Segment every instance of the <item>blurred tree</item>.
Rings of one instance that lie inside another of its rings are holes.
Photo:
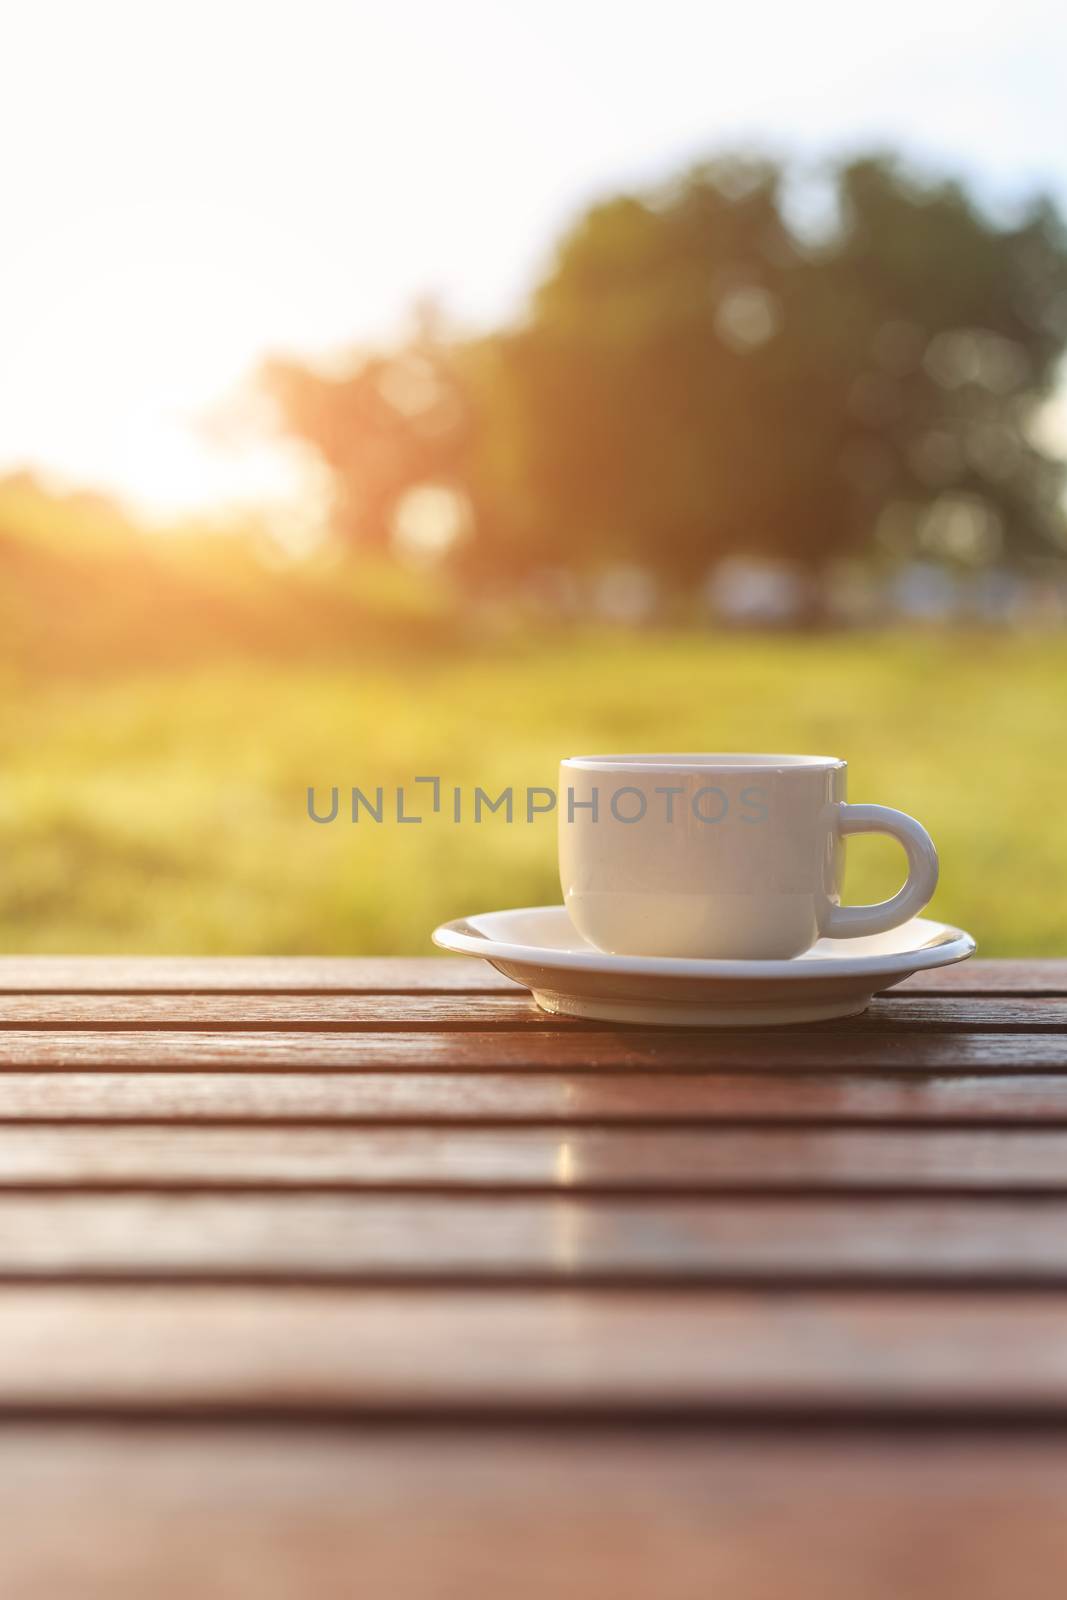
[[[868,547],[874,530],[891,550],[968,563],[1049,547],[1062,534],[1062,465],[1037,444],[1033,424],[1067,340],[1067,234],[1051,202],[1036,199],[1014,222],[989,217],[958,183],[919,181],[888,157],[867,157],[831,169],[832,221],[815,238],[791,225],[793,193],[782,168],[768,161],[726,159],[706,164],[648,197],[620,197],[592,208],[571,230],[521,324],[475,342],[448,341],[428,324],[405,350],[363,360],[341,379],[276,364],[270,376],[288,426],[319,449],[338,485],[338,526],[348,535],[379,543],[389,538],[402,497],[419,484],[449,485],[465,499],[473,535],[454,554],[473,576],[632,561],[653,569],[675,585],[689,585],[723,554],[782,556],[816,572],[841,553]]]
[[[1063,462],[1040,448],[1034,424],[1050,394],[1067,337],[1067,232],[1049,201],[1035,199],[1016,223],[999,224],[984,214],[957,183],[921,186],[888,160],[865,159],[845,166],[838,175],[841,224],[819,268],[837,311],[839,333],[855,368],[845,399],[841,465],[856,495],[862,526],[880,513],[882,530],[898,547],[975,565],[998,555],[1017,556],[1063,547]]]
[[[459,350],[453,351],[437,332],[435,312],[423,307],[415,336],[398,350],[361,355],[342,373],[321,373],[291,361],[269,361],[263,374],[265,387],[279,409],[284,427],[318,452],[334,477],[334,523],[341,536],[368,547],[387,548],[394,532],[398,508],[406,492],[419,485],[465,483],[471,476],[469,461],[474,435],[472,401],[460,372]]]
[[[675,580],[697,576],[718,555],[737,550],[774,549],[782,538],[768,494],[768,472],[786,473],[799,444],[796,426],[783,433],[780,402],[796,398],[796,376],[782,382],[784,284],[797,259],[780,213],[780,173],[764,162],[703,168],[665,196],[612,201],[591,211],[563,244],[554,270],[535,298],[529,322],[506,345],[506,364],[515,392],[528,504],[537,508],[539,542],[592,562],[607,557],[645,561]]]

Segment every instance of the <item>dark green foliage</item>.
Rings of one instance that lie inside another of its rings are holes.
[[[406,350],[367,359],[342,379],[326,379],[290,366],[271,377],[287,426],[318,449],[336,477],[339,529],[350,537],[383,544],[404,491],[427,482],[452,485],[470,509],[471,535],[453,556],[472,578],[507,580],[544,567],[589,568],[621,560],[644,564],[675,585],[690,583],[724,554],[784,556],[816,572],[837,556],[882,547],[967,564],[1055,550],[1062,534],[1062,468],[1035,443],[1032,424],[1067,340],[1067,234],[1051,203],[1037,198],[1010,223],[990,217],[958,182],[918,180],[885,156],[841,163],[830,175],[833,219],[813,241],[790,226],[788,173],[769,161],[724,160],[702,166],[657,193],[613,199],[592,209],[571,229],[520,325],[470,344],[424,335]]]

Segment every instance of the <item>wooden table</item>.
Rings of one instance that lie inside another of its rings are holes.
[[[2,959],[0,972],[0,1592],[6,1597],[367,1596],[369,1600],[535,1596],[857,1600],[1064,1595],[1067,1586],[1067,962],[971,963],[910,981],[858,1019],[785,1032],[669,1033],[550,1020],[488,967],[456,961]]]

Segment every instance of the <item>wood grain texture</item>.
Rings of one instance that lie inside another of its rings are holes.
[[[485,967],[456,962],[29,962],[0,963],[0,1593],[91,1600],[380,1595],[407,1600],[473,1595],[756,1600],[781,1591],[817,1600],[1060,1600],[1067,1575],[1067,963],[972,964],[916,979],[854,1021],[786,1032],[683,1033],[561,1024]]]
[[[514,985],[483,960],[445,955],[396,958],[292,957],[234,957],[21,956],[0,956],[0,993],[53,992],[331,992],[344,993],[408,991],[415,992],[512,990]],[[965,995],[1008,994],[1067,997],[1067,959],[989,960],[977,959],[915,975],[889,993],[895,995],[922,993]]]
[[[294,1600],[349,1600],[354,1592],[405,1600],[506,1595],[512,1600],[702,1600],[706,1595],[756,1600],[787,1593],[810,1600],[1060,1600],[1067,1577],[1067,1445],[1060,1439],[973,1432],[943,1438],[687,1434],[647,1429],[516,1431],[506,1437],[476,1429],[330,1432],[311,1428],[237,1430],[216,1425],[197,1429],[9,1428],[0,1437],[0,1586],[7,1595],[67,1600]]]
[[[308,1031],[153,1029],[107,1030],[0,1028],[0,1072],[12,1068],[190,1072],[225,1071],[316,1073],[373,1071],[463,1073],[479,1071],[597,1073],[742,1071],[747,1073],[778,1072],[998,1073],[1015,1072],[1067,1073],[1067,1034],[967,1033],[871,1030],[866,1033],[780,1030],[724,1031],[558,1029],[548,1025],[519,1030]]]
[[[447,992],[515,991],[516,985],[482,960],[441,954],[427,957],[332,957],[218,957],[0,956],[0,993],[285,993]]]
[[[643,1126],[704,1124],[834,1126],[958,1126],[1067,1128],[1067,1076],[1025,1073],[988,1076],[773,1073],[590,1072],[570,1075],[528,1072],[404,1072],[228,1071],[25,1072],[0,1070],[0,1122],[94,1122],[285,1123],[446,1126],[451,1125]]]
[[[851,1192],[901,1190],[973,1192],[1032,1191],[1067,1193],[1067,1132],[1025,1130],[738,1129],[443,1128],[234,1128],[145,1125],[130,1127],[21,1125],[0,1126],[0,1188],[94,1188],[439,1190],[649,1193],[758,1191]]]
[[[536,1007],[528,992],[513,988],[513,993],[487,994],[462,993],[420,994],[407,993],[299,994],[66,994],[0,995],[0,1028],[92,1028],[327,1029],[455,1027],[507,1028],[549,1025],[557,1029],[588,1026],[568,1019],[550,1019]]]
[[[1027,959],[990,959],[973,958],[953,966],[917,973],[886,993],[892,996],[920,994],[977,995],[1009,994],[1057,997],[1067,996],[1067,958]]]
[[[894,1419],[936,1408],[940,1415],[1067,1419],[1067,1295],[886,1294],[572,1290],[496,1291],[119,1287],[54,1287],[0,1289],[4,1358],[0,1366],[0,1420],[28,1411],[57,1418],[80,1412],[317,1415],[519,1414],[774,1417],[790,1414]]]
[[[495,994],[447,993],[438,994],[380,993],[295,995],[157,994],[0,995],[0,1028],[340,1029],[548,1028],[555,1031],[604,1030],[602,1026],[542,1012],[524,990]],[[1047,1031],[1067,1029],[1067,1000],[1008,996],[948,997],[932,995],[875,999],[861,1016],[808,1025],[809,1033],[865,1035],[906,1029]]]
[[[482,1196],[99,1194],[80,1192],[30,1196],[0,1192],[0,1279],[167,1279],[377,1282],[402,1281],[769,1284],[843,1283],[865,1284],[1067,1286],[1067,1199],[935,1198],[911,1199],[760,1197],[699,1199]]]

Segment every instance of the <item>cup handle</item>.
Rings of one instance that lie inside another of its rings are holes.
[[[898,926],[923,910],[932,897],[938,881],[939,867],[937,852],[929,835],[919,823],[905,813],[881,805],[838,803],[837,829],[840,835],[876,832],[890,835],[903,845],[908,861],[908,877],[900,891],[886,901],[871,905],[845,907],[832,904],[828,923],[822,931],[826,938],[849,938],[877,934]]]

